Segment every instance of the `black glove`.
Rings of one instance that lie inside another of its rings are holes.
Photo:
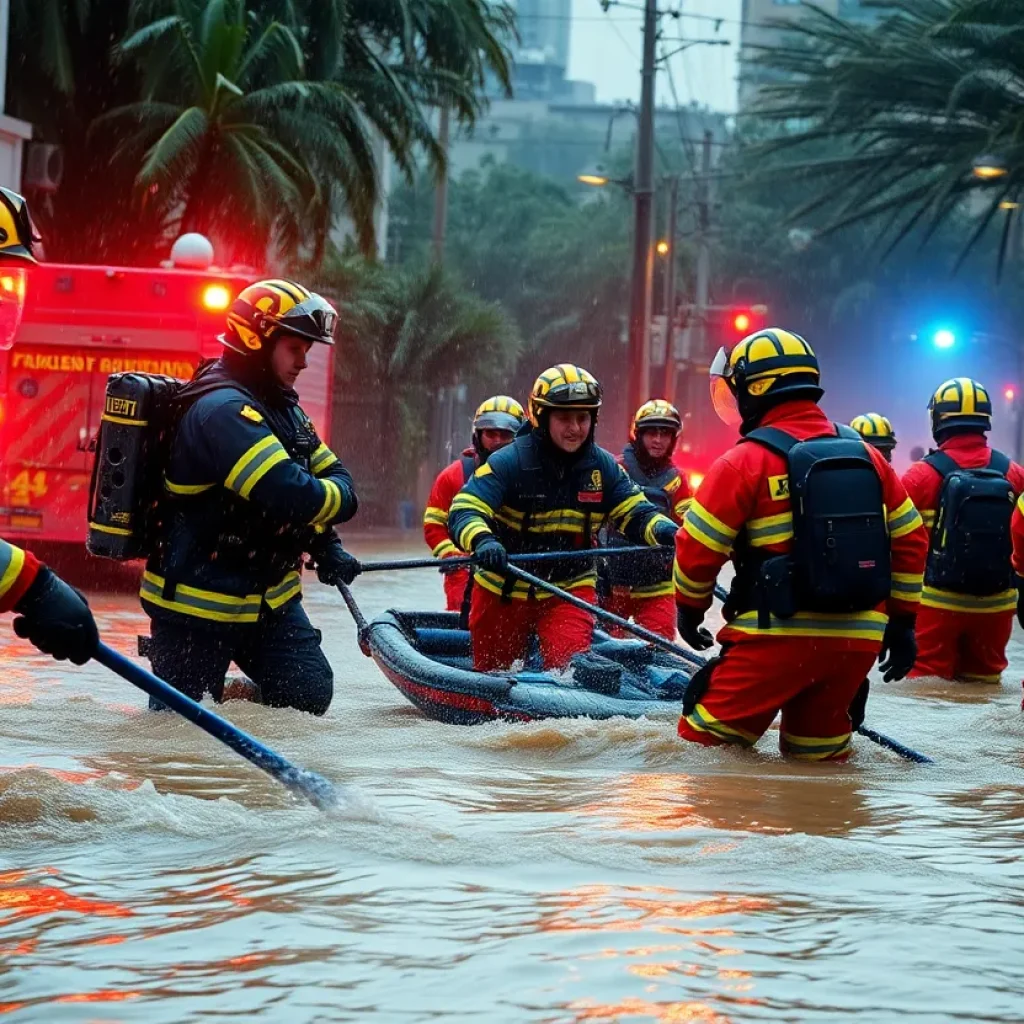
[[[13,609],[18,615],[13,624],[14,632],[20,637],[28,640],[41,651],[51,655],[58,660],[69,660],[78,665],[83,665],[95,655],[99,640],[95,621],[84,596],[44,566],[40,568],[35,580]]]
[[[1023,629],[1024,627],[1024,577],[1017,576],[1016,583],[1018,591],[1017,606],[1017,618]]]
[[[316,550],[311,552],[319,581],[327,586],[335,586],[340,583],[350,585],[362,570],[360,562],[345,550],[337,536],[332,532],[327,541],[318,545]]]
[[[704,613],[684,606],[680,606],[677,615],[678,629],[685,643],[694,650],[703,651],[713,646],[714,640],[710,632],[701,625],[704,618]]]
[[[917,647],[915,633],[915,616],[893,616],[889,621],[886,627],[879,659],[879,668],[883,674],[883,681],[888,682],[904,679],[913,667],[917,656]]]
[[[474,555],[479,566],[484,569],[496,573],[504,573],[508,564],[508,554],[505,548],[497,539],[490,535],[483,535],[479,541],[474,546]]]
[[[848,712],[850,718],[853,731],[855,731],[862,726],[865,718],[866,704],[868,699],[870,686],[869,679],[865,678],[862,682],[849,707]]]
[[[654,538],[659,545],[666,546],[674,546],[676,534],[679,528],[676,524],[669,521],[658,522],[654,530]]]

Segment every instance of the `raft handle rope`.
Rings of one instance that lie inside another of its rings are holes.
[[[338,806],[338,797],[334,786],[323,776],[296,766],[229,722],[208,710],[153,674],[101,642],[95,654],[95,659],[110,670],[196,725],[284,785],[288,789],[306,799],[321,811]]]
[[[915,750],[884,734],[868,728],[862,724],[855,730],[858,734],[912,762],[922,764],[935,764],[934,760],[926,755]],[[726,590],[720,585],[715,585],[714,596],[724,603],[728,596]]]

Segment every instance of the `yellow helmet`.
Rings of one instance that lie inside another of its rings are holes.
[[[32,252],[33,245],[38,239],[33,226],[26,201],[23,196],[6,188],[0,187],[0,261],[12,259],[33,264],[38,263]]]
[[[710,367],[712,400],[717,413],[727,424],[736,425],[754,419],[780,401],[804,397],[817,401],[822,395],[818,360],[808,343],[799,335],[781,328],[773,327],[755,332],[742,339],[730,350],[720,349]]]
[[[869,443],[883,451],[890,450],[896,446],[897,440],[893,427],[889,419],[877,413],[872,412],[857,416],[851,422],[851,427],[859,433]]]
[[[521,404],[513,398],[503,395],[497,395],[487,399],[479,405],[474,415],[473,426],[474,433],[486,429],[492,429],[515,432],[522,427],[526,419],[526,414]]]
[[[250,355],[263,351],[280,334],[292,334],[313,342],[332,344],[337,312],[329,302],[297,283],[282,279],[269,279],[247,286],[234,300],[227,315],[227,329],[219,340],[227,347],[244,355]]]
[[[988,390],[978,382],[966,377],[950,379],[941,384],[932,397],[929,404],[933,437],[952,428],[968,427],[986,430],[991,429],[992,405]]]
[[[595,422],[602,403],[602,390],[600,384],[587,370],[572,364],[564,363],[545,370],[535,381],[528,402],[529,418],[532,425],[537,428],[540,424],[540,416],[544,410],[569,408],[593,411]]]
[[[638,431],[645,428],[658,427],[666,427],[675,431],[677,438],[682,429],[682,419],[676,407],[667,401],[660,399],[652,399],[643,404],[637,411],[632,421],[629,434],[630,441],[636,441]]]

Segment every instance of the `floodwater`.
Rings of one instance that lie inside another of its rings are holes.
[[[298,763],[323,773],[344,788],[344,809],[324,815],[296,801],[257,770],[178,718],[144,712],[144,696],[96,666],[71,669],[27,652],[3,625],[0,671],[0,1022],[316,1021],[750,1022],[1024,1021],[1024,723],[1019,709],[1024,652],[1018,636],[1003,688],[954,688],[934,683],[877,684],[867,722],[936,758],[934,768],[905,763],[862,739],[846,766],[793,765],[779,759],[770,732],[756,753],[701,749],[676,741],[673,720],[446,726],[421,718],[358,651],[352,625],[338,596],[310,579],[306,599],[338,678],[335,704],[325,720],[234,702],[222,709],[228,717]],[[440,606],[440,581],[432,572],[363,576],[354,589],[365,610]],[[107,641],[129,654],[144,619],[129,596],[95,596],[94,603]],[[358,554],[394,554],[397,546],[355,544]]]

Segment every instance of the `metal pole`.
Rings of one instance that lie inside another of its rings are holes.
[[[693,408],[702,398],[697,392],[697,384],[692,369],[694,365],[700,365],[707,357],[707,321],[709,313],[710,260],[711,154],[713,135],[710,130],[705,130],[702,147],[701,172],[698,184],[697,253],[694,326],[690,357],[691,370],[689,384],[685,394],[689,407]]]
[[[445,157],[445,164],[436,183],[433,230],[433,241],[434,259],[438,264],[443,263],[448,201],[448,168],[450,128],[449,108],[446,104],[440,108],[439,133],[439,143]]]
[[[655,53],[657,30],[657,0],[645,0],[642,82],[634,182],[635,214],[628,353],[629,375],[627,414],[631,418],[634,412],[646,399],[650,381],[650,364],[649,341],[653,262],[652,227],[653,223],[652,210],[654,191],[653,171],[654,159],[654,103]]]
[[[674,402],[676,378],[676,362],[674,346],[676,311],[677,240],[678,230],[678,203],[679,175],[674,175],[670,180],[668,222],[668,237],[669,250],[666,271],[666,296],[665,303],[666,325],[665,358],[663,396],[668,402]]]

